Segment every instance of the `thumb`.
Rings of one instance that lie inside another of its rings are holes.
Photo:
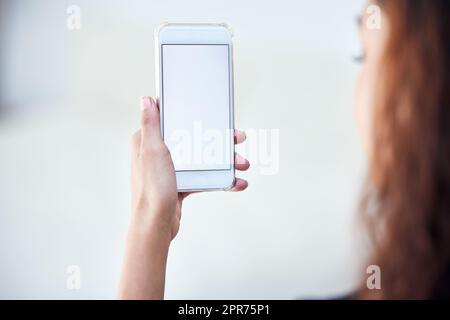
[[[154,144],[156,142],[162,141],[160,129],[160,115],[159,110],[153,98],[149,97],[141,97],[141,141],[142,145]]]

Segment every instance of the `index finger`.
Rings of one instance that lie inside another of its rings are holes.
[[[234,135],[234,140],[235,144],[239,144],[243,143],[246,139],[246,133],[243,131],[236,129],[235,128]]]

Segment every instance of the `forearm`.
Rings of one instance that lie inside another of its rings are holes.
[[[133,221],[130,225],[125,252],[125,256],[118,295],[119,299],[164,299],[164,294],[166,265],[169,247],[171,238],[170,233],[165,226],[151,221],[147,221],[139,218],[139,213],[134,215]]]

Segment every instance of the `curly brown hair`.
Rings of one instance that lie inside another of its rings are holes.
[[[379,85],[377,89],[377,103],[374,111],[373,140],[373,153],[370,160],[368,182],[365,186],[360,208],[365,224],[368,229],[372,246],[368,263],[379,266],[381,271],[381,290],[367,290],[365,281],[360,293],[361,298],[403,299],[450,298],[450,0],[377,0],[389,24],[389,34],[380,70]]]

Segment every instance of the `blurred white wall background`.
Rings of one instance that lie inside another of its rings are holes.
[[[316,0],[242,1],[176,0],[128,1],[124,0],[10,1],[0,3],[0,298],[115,298],[129,216],[129,139],[139,123],[138,96],[155,94],[153,29],[162,21],[228,22],[235,30],[236,86],[236,127],[280,130],[280,165],[278,175],[262,176],[257,165],[244,175],[250,182],[249,190],[241,194],[213,193],[193,196],[185,202],[181,230],[171,249],[168,265],[166,298],[270,298],[328,297],[351,290],[358,280],[358,253],[355,238],[355,212],[364,163],[352,114],[352,91],[358,67],[350,59],[359,51],[355,18],[363,4],[362,0]],[[77,264],[81,269],[81,290],[67,290],[66,267]],[[68,5],[81,7],[81,29],[70,31],[66,25]]]

